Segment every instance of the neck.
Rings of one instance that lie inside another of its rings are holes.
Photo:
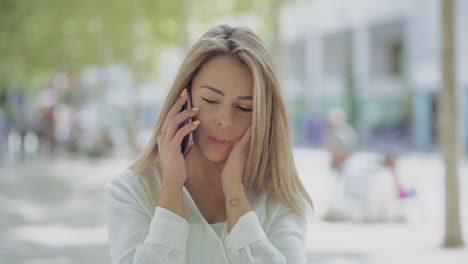
[[[187,180],[185,184],[187,186],[201,186],[212,189],[213,188],[222,190],[221,179],[221,173],[224,166],[225,162],[212,162],[207,159],[202,155],[197,147],[193,146],[192,150],[190,151],[185,160],[185,163],[187,171]]]

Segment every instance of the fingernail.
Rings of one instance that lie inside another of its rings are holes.
[[[194,108],[190,108],[192,109],[190,110],[197,111],[201,108],[197,107],[193,107]]]
[[[195,125],[196,125],[200,124],[200,120],[197,120],[192,123]]]
[[[184,89],[181,95],[182,98],[187,92],[187,89]]]

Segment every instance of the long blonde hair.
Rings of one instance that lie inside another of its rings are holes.
[[[162,126],[165,118],[184,88],[188,85],[207,61],[216,56],[228,56],[247,66],[251,71],[254,83],[253,96],[252,129],[249,156],[246,164],[243,180],[244,188],[266,193],[283,202],[296,213],[303,216],[313,207],[312,202],[298,176],[293,158],[290,140],[289,124],[285,107],[280,91],[280,86],[272,61],[263,45],[261,40],[248,28],[221,25],[211,29],[198,40],[188,53],[181,66],[166,100],[150,140],[145,148],[130,168],[139,173],[158,159],[158,147],[157,140],[162,131]]]

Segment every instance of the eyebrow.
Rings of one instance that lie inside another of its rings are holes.
[[[222,91],[211,86],[204,84],[205,85],[201,85],[200,88],[205,88],[210,90],[223,96],[226,94]],[[253,100],[253,97],[251,96],[238,96],[238,99],[243,100]]]

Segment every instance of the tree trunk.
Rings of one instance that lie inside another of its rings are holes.
[[[459,103],[458,102],[455,69],[455,60],[454,7],[454,0],[442,0],[442,34],[441,36],[442,44],[443,88],[439,97],[440,111],[439,126],[441,139],[440,141],[445,163],[445,230],[444,247],[463,247],[463,237],[460,219],[459,194],[459,186],[458,182],[460,153]]]

